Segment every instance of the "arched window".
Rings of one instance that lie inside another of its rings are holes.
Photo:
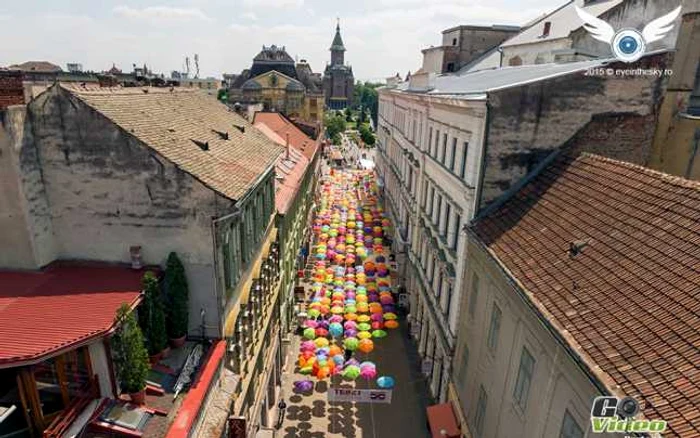
[[[508,65],[511,66],[518,66],[522,65],[522,59],[518,56],[517,55],[509,59]]]

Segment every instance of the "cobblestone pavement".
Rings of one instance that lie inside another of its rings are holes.
[[[425,413],[427,392],[424,378],[420,375],[418,354],[408,336],[405,321],[401,320],[401,329],[391,331],[387,337],[376,343],[375,350],[368,355],[359,355],[360,360],[366,357],[376,363],[379,375],[389,375],[395,378],[396,382],[393,392],[391,404],[371,404],[327,402],[328,387],[369,388],[370,384],[362,379],[349,383],[337,375],[330,380],[317,382],[312,393],[298,394],[293,391],[293,382],[307,377],[298,373],[292,365],[295,361],[298,350],[299,337],[295,335],[295,341],[291,349],[290,365],[283,378],[283,396],[287,404],[285,419],[276,437],[293,438],[394,438],[424,438],[429,436]]]

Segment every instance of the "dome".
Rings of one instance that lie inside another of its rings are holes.
[[[251,79],[251,80],[246,81],[241,88],[244,90],[248,91],[261,90],[262,88],[261,84],[256,81]]]

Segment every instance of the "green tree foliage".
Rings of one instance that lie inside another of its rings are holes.
[[[188,285],[184,267],[175,252],[171,252],[168,257],[165,275],[165,288],[169,305],[167,311],[167,328],[168,336],[173,339],[182,337],[186,335],[188,330],[189,294]]]
[[[228,93],[227,89],[223,88],[222,88],[218,90],[217,95],[217,99],[222,102],[226,103],[228,100]]]
[[[346,122],[352,122],[353,120],[353,113],[350,107],[346,107],[344,111]]]
[[[327,113],[324,122],[326,130],[326,136],[331,139],[332,144],[340,144],[340,134],[345,131],[346,127],[346,121],[345,116],[341,113]]]
[[[369,146],[373,146],[375,143],[375,137],[370,128],[366,125],[361,125],[359,129],[360,137],[365,144]]]
[[[154,355],[159,353],[164,350],[167,345],[167,339],[164,307],[162,302],[160,288],[156,276],[151,272],[146,272],[142,280],[144,291],[144,299],[139,311],[139,321],[144,334],[146,338],[146,343],[149,354]]]
[[[369,110],[373,121],[376,127],[378,108],[378,95],[376,89],[382,85],[382,84],[358,81],[355,85],[353,93],[353,105],[356,109],[361,107]]]
[[[114,358],[117,375],[123,391],[130,393],[136,393],[146,388],[146,381],[149,370],[148,353],[144,343],[144,336],[128,304],[123,304],[118,310],[116,318],[117,324],[117,330],[111,340],[111,346],[114,353]]]

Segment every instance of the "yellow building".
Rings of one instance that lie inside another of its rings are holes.
[[[688,12],[683,15],[677,43],[672,75],[670,76],[667,89],[659,111],[659,117],[654,140],[654,147],[650,167],[660,171],[700,181],[700,51],[696,48],[700,47],[700,11]]]
[[[238,104],[244,107],[262,102],[264,111],[273,111],[280,112],[290,118],[300,120],[315,125],[320,124],[323,116],[323,98],[322,79],[320,74],[313,73],[309,65],[305,60],[295,63],[284,47],[273,46],[265,47],[254,59],[251,68],[245,70],[231,81],[228,92],[228,99],[230,104]]]

